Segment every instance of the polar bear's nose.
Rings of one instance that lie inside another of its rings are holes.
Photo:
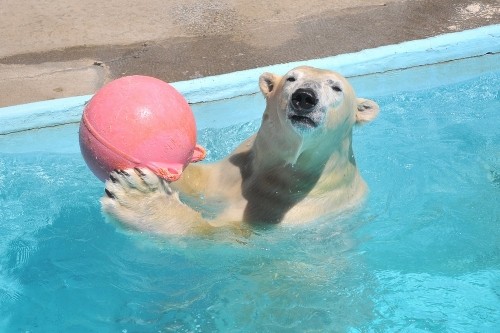
[[[297,111],[303,111],[307,112],[312,110],[312,108],[316,105],[318,101],[315,93],[312,89],[308,89],[300,88],[295,91],[292,95],[291,100],[291,104],[293,108]]]

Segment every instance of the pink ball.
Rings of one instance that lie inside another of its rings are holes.
[[[147,167],[161,177],[171,181],[177,180],[189,162],[195,162],[204,158],[205,150],[196,144],[196,125],[192,111],[183,96],[167,83],[151,77],[143,76],[129,76],[112,81],[97,92],[84,109],[79,134],[81,152],[88,166],[97,177],[103,181],[109,177],[109,173],[114,170],[135,167]]]

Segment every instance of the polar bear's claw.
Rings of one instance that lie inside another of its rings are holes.
[[[114,183],[116,183],[118,180],[111,174],[110,173],[109,179]]]
[[[144,177],[146,176],[146,172],[145,174],[140,168],[135,167],[134,170],[140,177]]]
[[[115,199],[116,198],[114,194],[106,188],[105,187],[105,192],[108,197],[112,199]]]

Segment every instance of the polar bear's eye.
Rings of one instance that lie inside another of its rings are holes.
[[[338,92],[342,92],[342,89],[339,83],[333,80],[329,79],[328,81],[327,79],[327,84],[330,86],[333,91]]]
[[[288,82],[292,82],[296,81],[295,77],[291,76],[286,79]]]
[[[335,85],[331,86],[332,90],[334,90],[336,92],[342,92],[342,91],[341,87],[337,86],[338,85]]]

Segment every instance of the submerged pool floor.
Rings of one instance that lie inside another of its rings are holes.
[[[376,100],[382,106],[380,116],[372,124],[355,129],[354,149],[359,167],[370,188],[368,201],[355,213],[297,228],[278,227],[259,231],[240,242],[219,243],[196,239],[159,239],[125,231],[103,220],[98,201],[104,187],[88,170],[72,140],[76,140],[77,125],[54,128],[49,135],[44,130],[21,133],[0,140],[0,231],[0,332],[301,332],[305,331],[372,332],[398,331],[417,332],[493,332],[500,324],[500,135],[498,128],[500,121],[500,71],[463,82],[431,89],[380,96],[365,96]],[[258,128],[260,119],[223,128],[204,128],[199,134],[201,144],[206,146],[212,159],[220,158]],[[21,149],[16,142],[41,141],[48,135],[62,140],[59,151]]]

